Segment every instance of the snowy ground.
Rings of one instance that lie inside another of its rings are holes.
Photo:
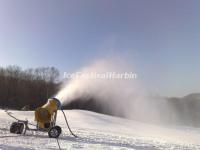
[[[59,112],[57,124],[63,128],[63,134],[59,137],[59,142],[62,149],[80,149],[93,150],[98,149],[111,150],[126,150],[130,149],[141,150],[195,150],[200,149],[200,129],[196,128],[178,127],[161,127],[142,123],[110,116],[99,114],[93,112],[77,110],[70,111],[65,111],[67,115],[70,125],[75,134],[80,136],[76,139],[70,135],[67,129],[61,112]],[[54,150],[59,149],[57,144],[56,139],[49,139],[47,133],[35,132],[28,131],[25,136],[13,134],[9,133],[9,127],[13,120],[12,118],[8,117],[6,113],[2,110],[0,110],[0,150],[31,150],[35,149],[42,150]],[[34,123],[34,118],[33,112],[12,111],[15,116],[21,119],[27,119]]]

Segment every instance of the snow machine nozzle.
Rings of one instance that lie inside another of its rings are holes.
[[[59,99],[55,98],[50,98],[53,100],[57,103],[58,104],[56,104],[58,109],[61,109],[62,105]],[[49,100],[50,100],[50,99],[49,98]]]

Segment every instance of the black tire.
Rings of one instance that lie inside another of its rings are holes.
[[[18,122],[17,124],[17,122],[13,122],[10,127],[10,133],[16,133],[17,127]]]
[[[16,134],[22,134],[24,130],[24,123],[18,123],[17,127],[17,131]]]
[[[23,133],[24,129],[24,124],[23,123],[13,122],[10,127],[10,133],[21,134]]]
[[[51,128],[48,132],[48,134],[50,138],[58,138],[60,135],[62,131],[61,127],[57,126],[55,126]]]

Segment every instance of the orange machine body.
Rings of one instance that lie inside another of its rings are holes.
[[[57,111],[61,106],[61,105],[60,101],[55,98],[48,99],[48,102],[44,105],[43,106],[36,109],[35,112],[35,119],[37,123],[39,128],[47,129],[53,126],[54,124],[55,126],[55,123],[57,115]]]

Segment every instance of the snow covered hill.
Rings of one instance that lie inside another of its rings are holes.
[[[195,150],[200,149],[200,129],[196,128],[182,127],[178,126],[164,127],[142,123],[130,120],[109,116],[87,111],[75,110],[71,110],[69,111],[65,111],[72,130],[76,134],[78,135],[78,139],[71,136],[67,128],[63,117],[61,112],[58,113],[58,119],[57,124],[62,127],[63,133],[59,138],[59,142],[62,149],[80,149],[93,150],[97,149],[112,150],[110,149],[119,150],[127,150],[129,149],[142,150]],[[28,131],[25,136],[12,134],[9,131],[10,124],[14,121],[12,118],[8,117],[6,113],[2,110],[0,110],[0,149],[5,150],[27,150],[31,149],[46,150],[52,149],[53,150],[59,149],[57,144],[56,139],[49,139],[47,133]],[[14,115],[18,118],[23,119],[27,119],[34,123],[34,112],[12,111]]]

